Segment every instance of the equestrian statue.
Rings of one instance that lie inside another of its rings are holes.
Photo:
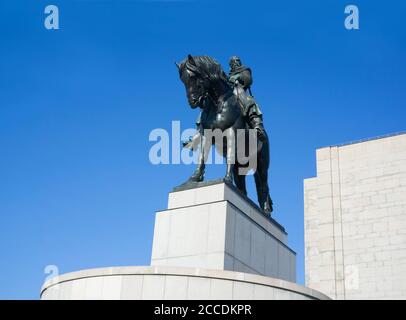
[[[204,181],[205,165],[210,147],[215,146],[218,152],[226,158],[227,167],[224,181],[230,184],[234,183],[237,188],[245,195],[247,195],[245,178],[249,170],[253,170],[259,205],[265,215],[270,217],[274,205],[269,194],[268,179],[268,171],[270,162],[269,149],[269,140],[263,124],[262,112],[251,94],[251,86],[253,82],[251,69],[243,66],[239,57],[233,56],[230,60],[230,72],[227,76],[218,62],[209,56],[189,56],[177,65],[180,77],[185,87],[189,105],[194,109],[198,107],[202,110],[196,122],[197,132],[191,139],[182,145],[195,151],[201,145],[197,168],[186,183],[192,184]],[[239,161],[239,147],[247,158],[254,157],[254,161]],[[216,139],[206,133],[214,131],[222,134],[222,139]],[[241,137],[242,132],[242,145],[238,143],[236,138]],[[250,134],[255,136],[255,140],[250,140]],[[254,141],[254,148],[249,144]],[[252,163],[256,165],[251,167]]]

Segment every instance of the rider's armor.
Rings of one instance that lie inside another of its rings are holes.
[[[262,113],[258,105],[252,96],[250,88],[253,82],[252,73],[250,68],[243,66],[239,57],[234,56],[230,60],[230,65],[231,69],[229,75],[229,80],[230,84],[234,87],[234,91],[237,95],[239,99],[240,105],[242,106],[245,118],[250,128],[254,129],[257,131],[259,138],[264,138],[265,132],[263,125]]]
[[[230,60],[230,65],[231,69],[228,77],[230,85],[234,88],[234,92],[237,96],[240,104],[242,108],[245,119],[250,128],[256,130],[259,138],[262,139],[265,137],[265,132],[262,117],[262,113],[258,105],[252,96],[250,88],[253,82],[251,69],[246,67],[242,65],[240,59],[234,56]],[[202,112],[200,112],[196,122],[197,127],[200,127],[201,120],[201,116]]]

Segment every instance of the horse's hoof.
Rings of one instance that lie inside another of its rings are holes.
[[[232,184],[232,177],[230,176],[225,176],[224,181],[225,183]]]
[[[188,181],[191,182],[201,182],[203,181],[203,177],[193,177],[193,176],[189,178]]]
[[[271,214],[273,210],[272,204],[268,202],[265,202],[263,208],[262,208],[264,213],[267,217],[271,217]]]
[[[271,214],[272,210],[265,208],[264,207],[263,212],[265,216],[270,218],[271,216]]]
[[[204,174],[199,172],[194,173],[191,177],[190,177],[188,181],[193,182],[202,182],[204,179]]]

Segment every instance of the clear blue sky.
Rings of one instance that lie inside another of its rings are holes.
[[[155,128],[170,128],[172,120],[180,120],[183,128],[192,127],[198,112],[189,108],[174,62],[182,59],[188,54],[213,56],[227,69],[228,57],[237,54],[253,69],[254,79],[253,91],[262,109],[271,144],[270,186],[275,205],[274,217],[288,230],[290,246],[298,253],[298,282],[304,283],[303,245],[303,179],[315,176],[315,148],[405,130],[406,126],[406,1],[340,0],[250,1],[191,1],[79,0],[75,1],[1,0],[0,7],[0,298],[38,299],[46,265],[57,265],[62,273],[93,267],[149,264],[155,211],[166,207],[168,191],[186,179],[195,167],[183,165],[153,166],[148,159],[150,131]],[[344,28],[344,6],[350,3],[358,4],[360,11],[360,31],[349,31]],[[50,32],[44,28],[44,9],[47,4],[57,4],[60,10],[60,30]],[[208,179],[224,174],[224,168],[210,166]],[[250,178],[250,195],[255,198],[255,189]]]

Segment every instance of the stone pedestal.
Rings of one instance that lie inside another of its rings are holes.
[[[296,254],[287,246],[287,234],[282,226],[264,216],[257,206],[234,187],[219,180],[206,183],[200,183],[196,188],[173,192],[169,194],[168,209],[156,213],[154,236],[151,262],[151,266],[188,267],[235,271],[274,277],[292,282],[296,282]]]

